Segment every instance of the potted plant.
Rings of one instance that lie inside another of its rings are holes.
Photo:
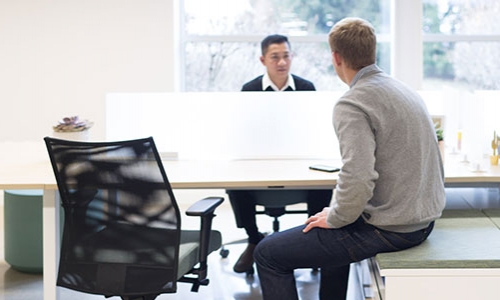
[[[436,128],[436,134],[438,142],[444,141],[443,140],[443,129],[441,128]]]
[[[70,117],[65,117],[58,121],[57,125],[53,126],[53,130],[54,132],[53,136],[57,138],[65,139],[70,140],[77,140],[84,141],[89,139],[88,133],[90,128],[92,127],[93,123],[86,120],[82,120],[77,116],[72,116]]]

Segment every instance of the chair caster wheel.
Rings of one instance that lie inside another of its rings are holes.
[[[229,250],[227,249],[222,248],[220,251],[220,256],[223,258],[227,258],[229,254]]]

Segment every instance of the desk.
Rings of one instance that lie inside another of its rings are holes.
[[[265,159],[267,160],[197,161],[165,161],[164,166],[171,185],[175,189],[194,189],[198,188],[209,189],[243,188],[268,189],[319,188],[331,188],[336,184],[338,173],[328,173],[309,170],[308,166],[312,164],[332,164],[332,161],[297,159]],[[57,221],[59,217],[59,210],[55,209],[59,204],[55,179],[43,143],[21,144],[2,145],[3,156],[0,160],[0,189],[44,189],[43,206],[43,226],[44,272],[43,276],[44,294],[44,300],[58,300],[56,281],[59,243],[59,225]],[[500,186],[500,167],[491,167],[487,172],[475,173],[471,172],[466,164],[455,163],[452,159],[447,159],[446,174],[446,183],[455,186],[466,186],[470,184],[477,186]]]

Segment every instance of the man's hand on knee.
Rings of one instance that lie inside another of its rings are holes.
[[[330,209],[330,207],[325,207],[322,211],[308,218],[305,223],[307,225],[303,230],[304,234],[305,233],[316,227],[325,228],[327,229],[332,227],[328,226],[327,219]]]

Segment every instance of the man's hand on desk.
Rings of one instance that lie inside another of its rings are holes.
[[[312,229],[316,227],[318,227],[328,229],[331,227],[327,224],[327,219],[330,209],[329,207],[325,207],[322,211],[308,218],[305,223],[307,225],[303,230],[304,233],[306,233]]]

